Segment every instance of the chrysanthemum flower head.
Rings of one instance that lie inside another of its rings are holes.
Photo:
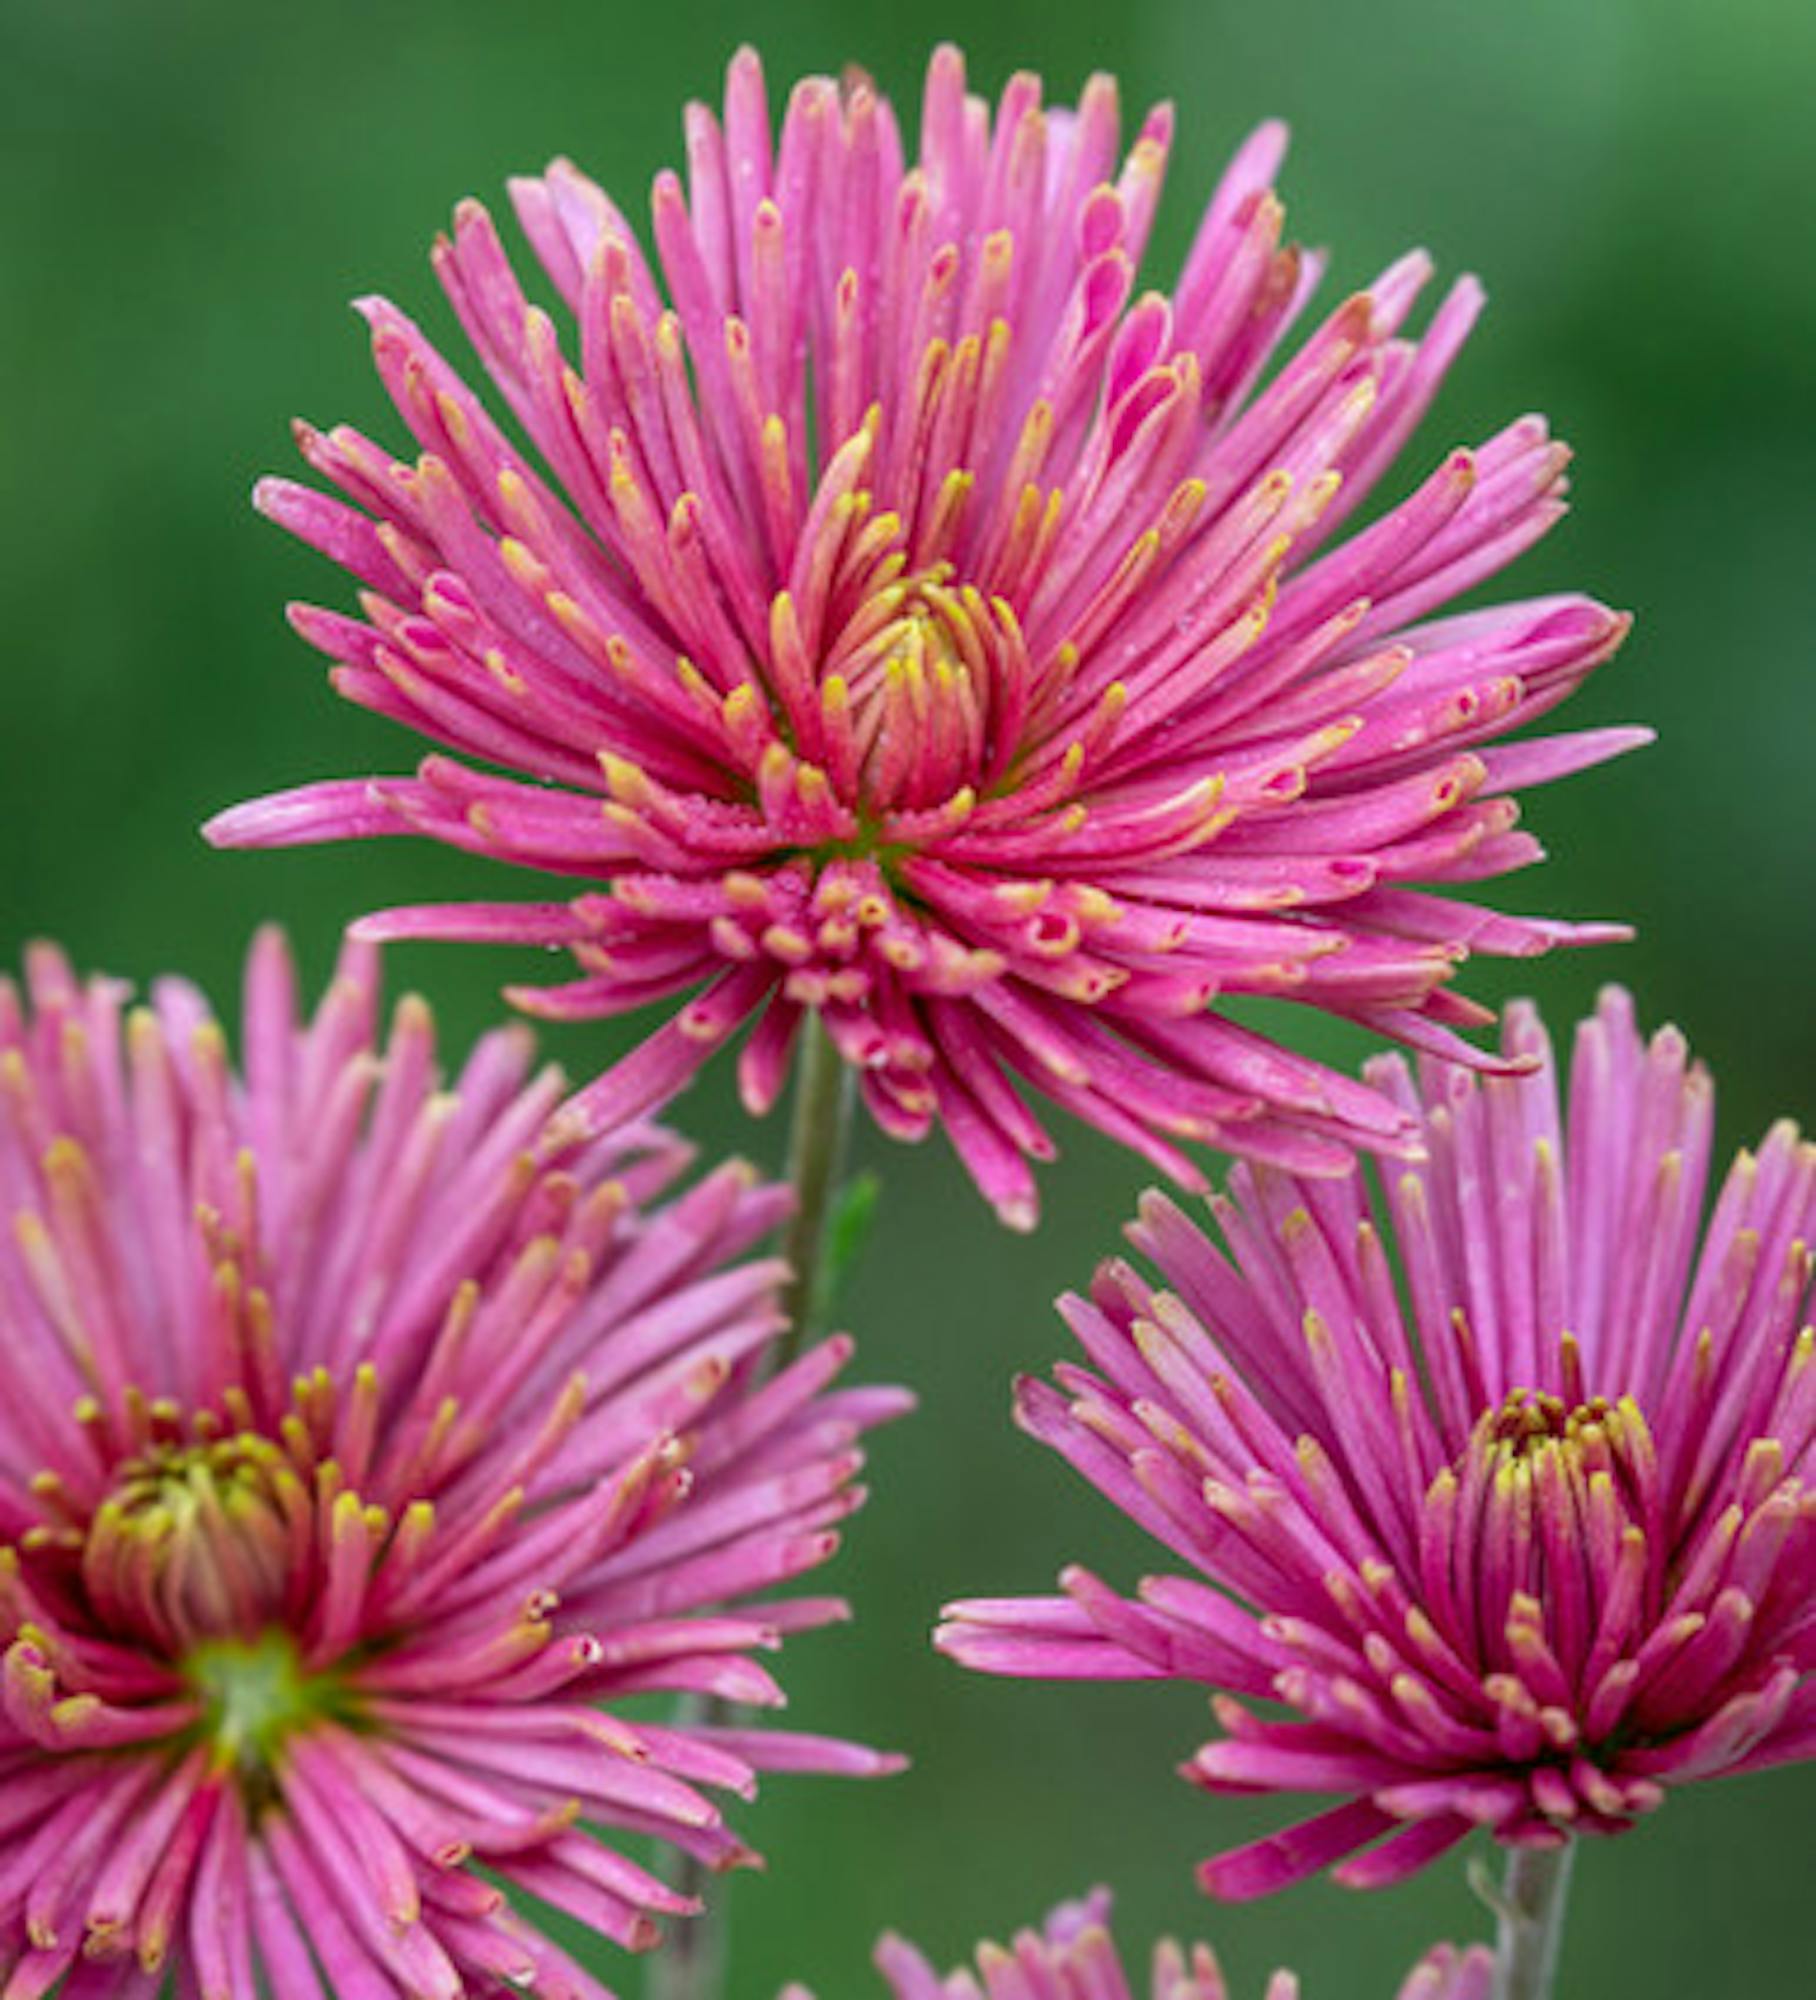
[[[300,1019],[283,941],[267,934],[250,958],[241,1072],[200,995],[175,981],[130,1013],[124,986],[77,979],[48,947],[30,956],[26,994],[0,980],[0,1347],[0,1983],[8,1999],[157,1992],[166,1976],[214,2000],[487,1993],[600,1996],[604,1989],[508,1904],[500,1883],[635,1949],[655,1941],[653,1914],[692,1907],[612,1843],[651,1834],[717,1867],[751,1858],[708,1793],[749,1792],[757,1767],[879,1771],[889,1760],[813,1737],[633,1724],[609,1704],[640,1690],[705,1690],[763,1704],[781,1696],[755,1655],[842,1607],[769,1593],[826,1559],[857,1502],[858,1433],[901,1407],[893,1392],[831,1389],[847,1344],[832,1340],[762,1381],[779,1325],[776,1262],[744,1255],[775,1223],[787,1197],[733,1165],[672,1196],[687,1151],[651,1128],[582,1139],[559,1121],[560,1076],[532,1073],[524,1029],[490,1035],[444,1088],[426,1009],[405,999],[379,1049],[373,952],[353,947],[314,1017]]]
[[[1040,1930],[1019,1931],[1009,1947],[984,1942],[975,1953],[975,1974],[962,1968],[942,1978],[919,1950],[897,1936],[884,1937],[875,1959],[895,2000],[1086,2000],[1132,2000],[1145,1989],[1131,1981],[1110,1930],[1111,1898],[1100,1888],[1081,1901],[1054,1909]],[[1493,1974],[1492,1956],[1480,1947],[1464,1951],[1441,1945],[1425,1956],[1399,1989],[1397,2000],[1491,2000]],[[1230,1991],[1213,1950],[1199,1943],[1185,1949],[1168,1939],[1154,1947],[1146,1992],[1150,2000],[1230,2000]],[[1301,1985],[1292,1973],[1280,1970],[1271,1977],[1262,2000],[1299,2000]],[[781,2000],[814,2000],[805,1987],[786,1990]]]
[[[1633,730],[1497,743],[1556,705],[1619,644],[1626,620],[1584,597],[1556,596],[1433,618],[1543,534],[1561,512],[1567,454],[1535,416],[1445,458],[1411,494],[1359,532],[1337,533],[1395,464],[1478,313],[1480,289],[1464,278],[1415,337],[1406,331],[1431,265],[1415,251],[1333,310],[1281,366],[1272,359],[1308,304],[1321,262],[1286,243],[1273,181],[1286,141],[1271,124],[1242,146],[1212,198],[1172,295],[1134,290],[1168,155],[1171,112],[1151,112],[1119,166],[1116,88],[1098,76],[1072,109],[1045,108],[1036,77],[1014,76],[992,116],[949,47],[932,58],[913,166],[888,103],[865,81],[798,83],[774,140],[756,56],[732,62],[722,118],[689,109],[687,184],[664,172],[652,193],[653,263],[613,201],[565,160],[510,189],[520,224],[571,325],[528,300],[484,208],[463,203],[434,263],[460,323],[536,456],[525,455],[402,311],[364,300],[379,371],[421,455],[410,465],[350,428],[299,430],[304,457],[345,499],[268,480],[258,504],[365,584],[360,619],[305,606],[292,614],[346,696],[448,747],[408,779],[320,783],[222,814],[212,837],[251,846],[411,832],[581,881],[571,901],[393,911],[369,932],[566,946],[581,976],[514,999],[556,1019],[616,1014],[692,994],[588,1099],[606,1123],[659,1103],[743,1023],[742,1093],[757,1111],[777,1098],[805,1015],[823,1020],[885,1129],[915,1139],[939,1123],[1006,1220],[1033,1219],[1031,1161],[1053,1151],[1026,1098],[1044,1095],[1197,1186],[1179,1142],[1207,1142],[1317,1173],[1410,1141],[1404,1108],[1234,1024],[1223,997],[1278,994],[1458,1054],[1454,1030],[1489,1018],[1446,984],[1471,950],[1522,954],[1616,930],[1493,915],[1414,886],[1476,882],[1536,859],[1513,795],[1641,740]]]
[[[1223,1250],[1157,1195],[1129,1233],[1171,1289],[1117,1261],[1064,1309],[1092,1364],[1022,1388],[1019,1418],[1199,1575],[1149,1579],[1132,1602],[1079,1571],[1057,1598],[956,1605],[941,1643],[967,1665],[1008,1674],[1190,1679],[1214,1686],[1223,1733],[1185,1771],[1212,1791],[1347,1794],[1334,1809],[1205,1865],[1205,1885],[1226,1898],[1264,1894],[1333,1863],[1354,1884],[1386,1883],[1420,1867],[1481,1826],[1513,1846],[1624,1831],[1682,1783],[1816,1755],[1816,1333],[1808,1323],[1816,1153],[1787,1122],[1736,1159],[1702,1227],[1713,1118],[1712,1084],[1673,1029],[1642,1042],[1627,995],[1611,990],[1579,1030],[1565,1105],[1542,1024],[1527,1005],[1509,1011],[1505,1048],[1537,1068],[1483,1082],[1434,1063],[1416,1083],[1398,1058],[1382,1059],[1373,1080],[1417,1119],[1428,1159],[1382,1172],[1385,1218],[1357,1179],[1319,1183],[1239,1168],[1215,1209]]]

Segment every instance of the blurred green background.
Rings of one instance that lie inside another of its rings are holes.
[[[1812,442],[1816,437],[1816,266],[1808,241],[1816,12],[1799,0],[1543,0],[1514,10],[1419,1],[982,1],[878,16],[829,0],[602,3],[250,6],[207,0],[3,0],[0,25],[0,956],[53,931],[86,963],[136,975],[182,965],[228,995],[249,926],[279,912],[319,976],[340,923],[372,904],[500,888],[486,867],[401,843],[269,857],[211,856],[193,829],[221,803],[311,776],[403,767],[414,746],[335,700],[278,609],[293,594],[342,601],[341,581],[246,508],[254,475],[291,465],[287,417],[352,418],[395,437],[344,300],[378,287],[446,329],[424,251],[455,199],[566,150],[638,210],[652,170],[677,158],[681,100],[713,91],[734,36],[761,44],[773,82],[857,60],[910,102],[928,43],[958,33],[983,89],[1030,65],[1069,95],[1096,66],[1121,72],[1128,108],[1174,96],[1182,130],[1153,265],[1170,269],[1224,152],[1264,113],[1295,122],[1285,189],[1295,234],[1336,249],[1334,286],[1357,285],[1412,239],[1485,276],[1495,304],[1418,447],[1422,459],[1537,405],[1577,444],[1576,515],[1518,575],[1523,590],[1578,582],[1642,615],[1625,658],[1575,705],[1576,722],[1653,721],[1656,749],[1534,801],[1555,865],[1504,890],[1519,906],[1636,920],[1638,945],[1475,978],[1490,998],[1528,984],[1566,1020],[1612,975],[1687,1027],[1720,1076],[1727,1145],[1810,1103]],[[1195,1897],[1189,1862],[1280,1815],[1202,1800],[1170,1775],[1207,1720],[1189,1689],[1054,1690],[969,1680],[924,1649],[938,1602],[962,1591],[1043,1588],[1068,1557],[1132,1580],[1147,1554],[1060,1466],[1008,1428],[1008,1380],[1063,1349],[1048,1299],[1112,1246],[1142,1174],[1074,1132],[1033,1241],[1002,1236],[942,1153],[865,1149],[888,1183],[872,1254],[844,1303],[874,1370],[913,1382],[925,1408],[875,1452],[876,1497],[840,1565],[858,1625],[799,1645],[787,1668],[797,1721],[911,1749],[914,1774],[885,1788],[781,1780],[742,1818],[772,1867],[734,1886],[735,1993],[759,1997],[799,1973],[831,2000],[866,1990],[869,1940],[893,1923],[946,1955],[1102,1878],[1115,1883],[1131,1940],[1163,1927],[1213,1935],[1247,1994],[1275,1962],[1297,1963],[1313,2000],[1382,1995],[1428,1938],[1481,1926],[1457,1869],[1367,1900],[1317,1884],[1261,1908],[1219,1912]],[[1704,1788],[1635,1836],[1584,1856],[1563,1984],[1570,1995],[1809,1992],[1812,1771]],[[493,1014],[508,959],[456,951],[396,954],[461,1038]],[[717,1072],[678,1114],[710,1146],[779,1155],[780,1127],[745,1130]],[[622,1047],[629,1029],[555,1038],[577,1070]]]

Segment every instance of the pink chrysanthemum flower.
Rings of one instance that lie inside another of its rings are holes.
[[[887,1131],[916,1139],[939,1123],[1005,1220],[1033,1220],[1032,1160],[1053,1152],[1024,1095],[1043,1094],[1196,1187],[1182,1139],[1322,1173],[1411,1137],[1403,1107],[1235,1025],[1220,998],[1282,994],[1412,1043],[1467,1053],[1451,1031],[1489,1018],[1446,986],[1470,950],[1522,954],[1618,930],[1493,915],[1413,886],[1474,883],[1537,859],[1513,795],[1644,740],[1636,730],[1498,742],[1554,707],[1617,648],[1627,621],[1587,598],[1561,595],[1432,619],[1559,518],[1567,454],[1535,416],[1449,457],[1398,506],[1339,541],[1412,434],[1480,308],[1479,287],[1461,280],[1416,338],[1404,332],[1431,265],[1414,252],[1338,307],[1270,378],[1269,363],[1312,293],[1321,261],[1286,244],[1273,184],[1286,136],[1268,124],[1240,149],[1207,209],[1173,295],[1133,292],[1168,153],[1171,112],[1152,112],[1119,170],[1116,87],[1098,76],[1074,109],[1043,109],[1038,79],[1013,77],[993,118],[946,47],[927,72],[919,164],[907,168],[894,114],[865,80],[800,82],[774,144],[757,57],[732,62],[723,114],[688,112],[688,181],[656,179],[653,266],[614,202],[564,160],[510,188],[520,225],[576,330],[526,300],[485,209],[464,202],[434,261],[456,315],[541,464],[532,463],[404,314],[367,299],[378,369],[422,455],[409,465],[350,428],[298,432],[308,463],[346,499],[268,480],[258,505],[364,582],[363,619],[296,608],[343,694],[449,747],[410,778],[318,783],[220,816],[211,837],[250,846],[410,833],[591,883],[570,901],[392,911],[368,933],[566,946],[582,976],[514,999],[553,1018],[592,1018],[694,995],[589,1094],[608,1124],[661,1102],[743,1023],[742,1092],[753,1111],[776,1100],[805,1014],[822,1019]]]
[[[121,1025],[126,989],[107,979],[81,985],[48,947],[30,956],[27,997],[0,981],[0,1325],[9,1382],[0,1415],[0,1982],[7,1997],[156,1993],[174,1968],[179,1990],[234,2000],[535,1993],[599,1998],[605,1990],[507,1904],[500,1882],[635,1949],[655,1941],[652,1913],[691,1907],[609,1843],[652,1834],[716,1866],[750,1858],[700,1786],[748,1792],[756,1767],[878,1771],[887,1759],[812,1737],[632,1724],[601,1703],[654,1688],[779,1700],[755,1653],[841,1612],[836,1601],[768,1598],[772,1589],[825,1560],[856,1503],[857,1433],[901,1407],[892,1391],[828,1391],[848,1348],[831,1340],[763,1383],[762,1362],[779,1329],[776,1262],[740,1260],[774,1226],[786,1196],[732,1165],[665,1201],[686,1151],[650,1129],[577,1142],[553,1123],[560,1077],[533,1076],[523,1029],[490,1035],[443,1090],[426,1009],[405,999],[379,1054],[372,952],[354,947],[313,1020],[300,1021],[283,941],[268,933],[250,961],[242,1075],[199,994],[171,981]]]
[[[1808,1326],[1816,1153],[1787,1122],[1733,1164],[1705,1232],[1699,1224],[1714,1121],[1712,1084],[1671,1028],[1642,1043],[1626,994],[1611,989],[1579,1030],[1565,1113],[1542,1024],[1528,1005],[1509,1010],[1505,1049],[1538,1067],[1479,1084],[1452,1066],[1431,1065],[1416,1087],[1397,1057],[1376,1064],[1374,1082],[1418,1120],[1429,1162],[1382,1174],[1395,1254],[1359,1180],[1313,1183],[1240,1168],[1215,1209],[1227,1254],[1160,1196],[1148,1197],[1130,1237],[1172,1290],[1115,1261],[1064,1311],[1094,1365],[1021,1390],[1019,1419],[1204,1578],[1153,1578],[1131,1602],[1077,1571],[1061,1597],[956,1605],[940,1643],[966,1665],[1003,1674],[1190,1679],[1234,1692],[1214,1704],[1224,1732],[1185,1768],[1212,1791],[1349,1794],[1335,1809],[1204,1865],[1205,1886],[1225,1898],[1265,1894],[1341,1860],[1340,1877],[1368,1886],[1410,1874],[1480,1826],[1515,1847],[1622,1831],[1687,1781],[1816,1755],[1816,1333]]]
[[[976,1952],[976,1975],[962,1968],[943,1978],[916,1948],[892,1934],[880,1941],[875,1959],[895,2000],[1132,2000],[1135,1993],[1110,1930],[1111,1898],[1101,1888],[1082,1901],[1053,1911],[1040,1931],[1022,1930],[1008,1948],[985,1942]],[[1461,1952],[1441,1945],[1425,1956],[1398,1991],[1397,2000],[1491,2000],[1493,1957],[1480,1947]],[[1153,1950],[1147,1991],[1152,2000],[1229,2000],[1229,1990],[1214,1952],[1200,1943],[1186,1950],[1165,1939]],[[1271,1977],[1262,2000],[1299,2000],[1300,1983],[1292,1973],[1280,1970]],[[814,2000],[807,1988],[790,1987],[781,2000]]]

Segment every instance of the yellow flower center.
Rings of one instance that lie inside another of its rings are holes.
[[[1615,1405],[1602,1396],[1573,1404],[1550,1392],[1516,1389],[1485,1419],[1489,1441],[1501,1448],[1496,1457],[1516,1459],[1527,1458],[1546,1443],[1559,1443],[1576,1450],[1593,1449],[1622,1421]]]
[[[124,1628],[178,1656],[218,1639],[252,1643],[282,1615],[294,1548],[310,1531],[311,1496],[289,1453],[272,1439],[243,1431],[226,1437],[156,1441],[121,1466],[112,1495],[95,1511],[84,1540],[80,1567],[91,1600],[114,1629]]]

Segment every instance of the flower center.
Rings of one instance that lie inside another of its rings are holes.
[[[256,1433],[242,1432],[224,1437],[152,1441],[119,1468],[114,1490],[89,1522],[81,1554],[82,1578],[91,1602],[111,1630],[128,1631],[179,1658],[219,1640],[253,1645],[282,1615],[296,1547],[311,1534],[310,1495],[285,1447]]]
[[[1550,1392],[1513,1389],[1499,1408],[1484,1416],[1488,1443],[1501,1448],[1492,1455],[1505,1461],[1530,1458],[1546,1443],[1560,1443],[1577,1451],[1594,1451],[1607,1437],[1611,1419],[1618,1419],[1614,1406],[1601,1396],[1574,1404]]]
[[[332,1682],[304,1672],[295,1642],[286,1631],[272,1627],[252,1641],[216,1640],[197,1646],[184,1661],[184,1674],[202,1706],[202,1734],[217,1748],[219,1764],[235,1768],[243,1783],[255,1784],[270,1771],[285,1740],[332,1709]]]
[[[1578,1503],[1573,1494],[1588,1502],[1603,1488],[1622,1523],[1655,1526],[1661,1495],[1657,1450],[1644,1413],[1633,1397],[1586,1396],[1578,1401],[1550,1392],[1517,1388],[1478,1418],[1468,1445],[1454,1471],[1467,1483],[1478,1481],[1496,1502],[1524,1507],[1530,1499],[1549,1517],[1567,1518]]]
[[[186,1416],[170,1403],[130,1395],[116,1415],[94,1412],[89,1434],[112,1463],[110,1484],[96,1500],[50,1472],[32,1482],[44,1516],[7,1553],[22,1566],[23,1588],[10,1606],[0,1592],[0,1653],[17,1642],[52,1666],[61,1650],[92,1644],[158,1697],[172,1743],[205,1750],[217,1773],[232,1773],[249,1805],[276,1795],[284,1745],[326,1719],[358,1724],[358,1704],[349,1679],[374,1637],[351,1616],[388,1521],[347,1488],[336,1461],[324,1451],[334,1415],[326,1383],[315,1383],[268,1433],[243,1395],[232,1395],[226,1415],[205,1409]]]
[[[940,807],[960,791],[984,792],[1007,768],[1027,726],[1028,667],[1019,627],[1008,605],[956,580],[951,563],[935,559],[910,570],[899,546],[873,560],[848,562],[824,600],[817,623],[803,630],[792,605],[777,635],[800,644],[812,690],[798,717],[798,747],[811,762],[822,763],[834,793],[848,804],[879,812]]]

